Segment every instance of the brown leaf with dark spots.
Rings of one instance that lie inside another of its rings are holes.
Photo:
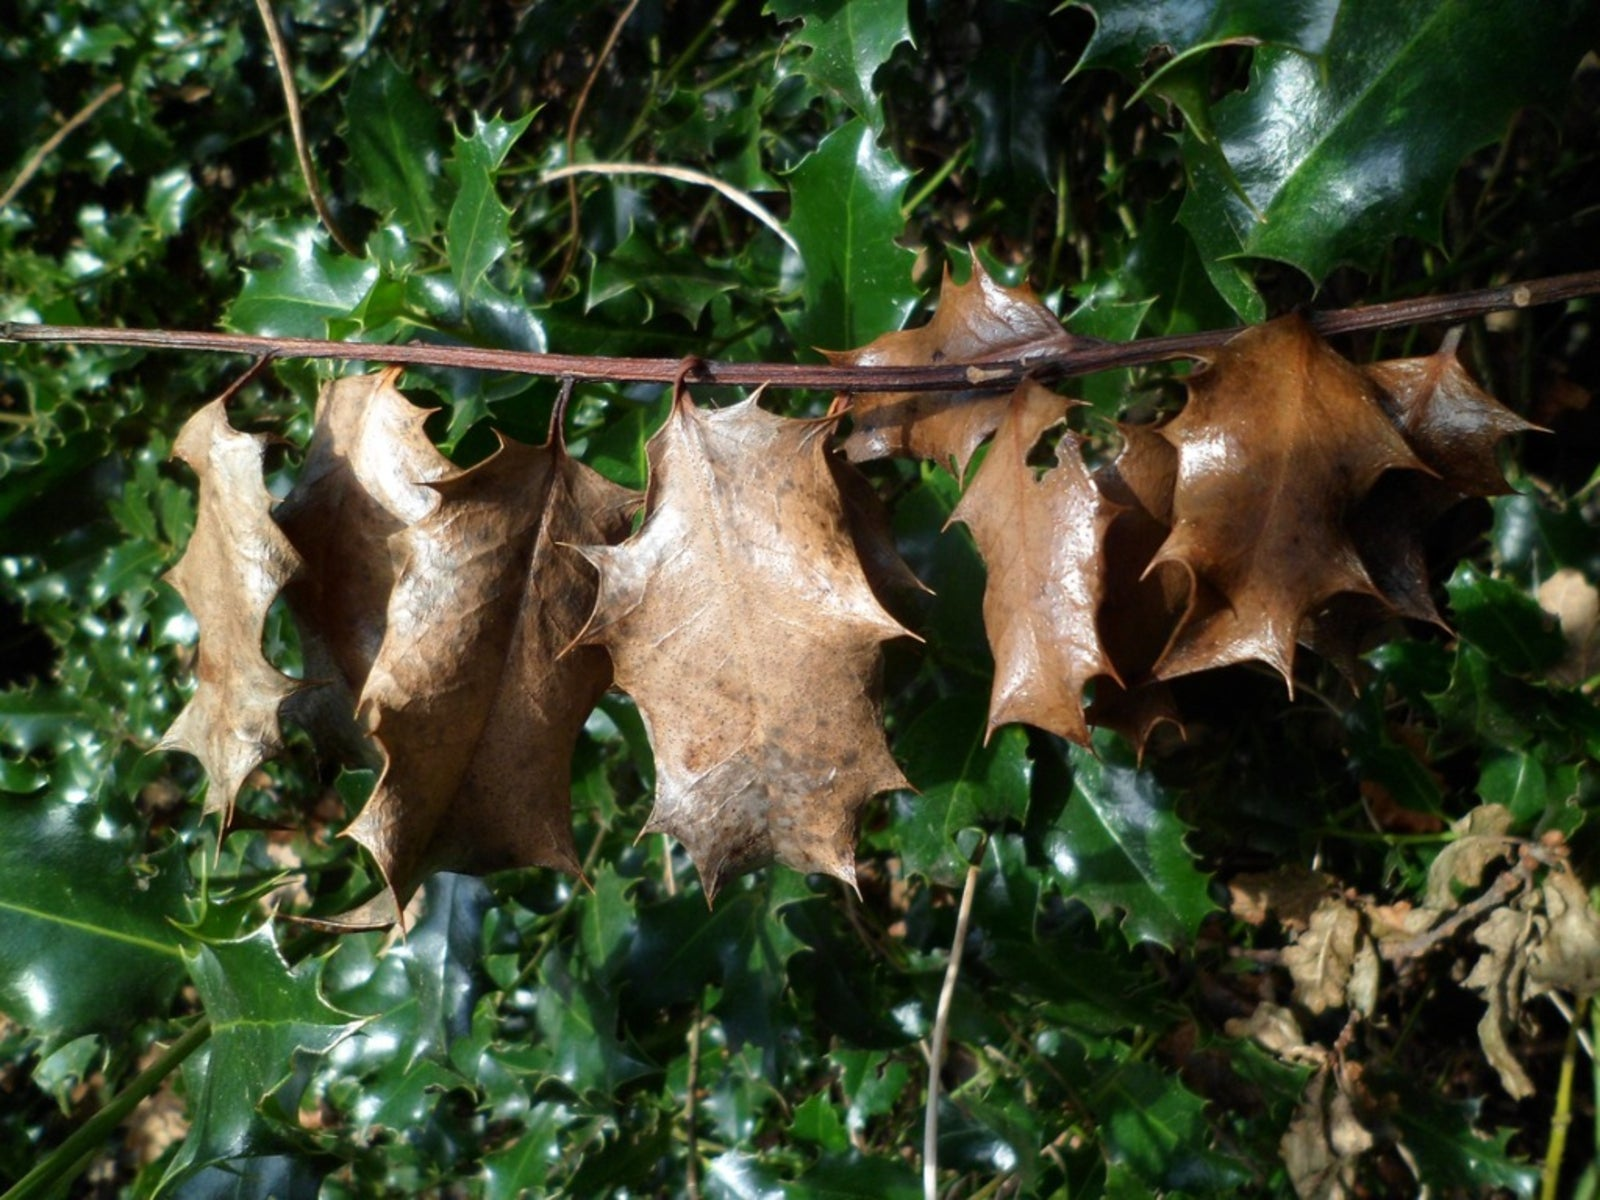
[[[471,469],[434,481],[435,509],[391,538],[398,570],[387,612],[385,631],[360,701],[384,754],[385,767],[371,798],[345,833],[368,847],[402,907],[424,875],[437,869],[485,873],[514,867],[543,866],[578,871],[570,826],[570,763],[576,738],[612,676],[608,657],[599,647],[568,648],[590,614],[597,588],[594,570],[570,544],[621,541],[638,497],[567,456],[555,426],[550,443],[536,447],[505,441],[495,455]]]
[[[1202,582],[1215,589],[1219,603],[1192,605],[1155,671],[1162,679],[1251,659],[1263,660],[1291,680],[1295,642],[1304,619],[1339,592],[1377,593],[1344,524],[1344,514],[1387,469],[1423,467],[1385,415],[1370,380],[1330,349],[1299,316],[1246,330],[1210,356],[1209,366],[1190,377],[1188,405],[1159,431],[1179,452],[1172,510],[1172,532],[1152,564],[1177,563],[1192,575],[1198,601]]]
[[[906,785],[884,742],[876,693],[881,642],[906,633],[874,597],[860,563],[824,443],[832,422],[788,420],[762,411],[753,399],[720,411],[697,409],[684,392],[649,448],[651,476],[647,519],[621,547],[585,546],[582,551],[600,570],[599,598],[580,642],[606,646],[615,662],[617,684],[633,696],[650,730],[656,756],[657,796],[646,831],[670,833],[685,845],[700,871],[708,900],[733,876],[772,861],[854,882],[854,839],[861,808],[873,794]]]
[[[264,657],[261,640],[268,611],[278,594],[301,566],[299,557],[269,513],[273,501],[262,476],[263,437],[237,432],[228,422],[222,399],[204,406],[185,423],[176,440],[173,454],[193,468],[200,482],[197,522],[184,555],[165,577],[193,612],[200,630],[195,669],[197,684],[194,694],[158,744],[157,749],[186,751],[199,759],[210,781],[206,811],[220,811],[227,826],[239,789],[258,764],[282,750],[280,707],[303,686],[280,672]]]
[[[299,626],[307,679],[325,686],[307,690],[293,715],[324,743],[351,754],[351,726],[358,696],[384,637],[387,606],[396,575],[389,538],[433,511],[439,499],[427,484],[454,474],[456,469],[434,446],[423,429],[431,411],[414,406],[395,388],[398,368],[378,373],[342,378],[326,385],[319,394],[313,435],[297,480],[275,516],[307,565],[284,592]]]
[[[1081,694],[1089,679],[1117,674],[1100,641],[1096,620],[1102,592],[1102,542],[1117,509],[1091,481],[1073,435],[1064,434],[1057,446],[1057,465],[1037,480],[1027,458],[1042,434],[1065,417],[1067,401],[1031,381],[1016,390],[982,467],[949,518],[967,524],[988,568],[983,617],[996,664],[988,718],[988,734],[1008,722],[1025,722],[1085,745],[1089,741]]]
[[[953,284],[947,267],[937,308],[929,323],[916,329],[887,333],[862,348],[826,354],[835,365],[876,366],[917,366],[1005,361],[1064,353],[1088,344],[1088,340],[1069,334],[1027,285],[1013,289],[993,279],[974,255],[972,275],[967,284]],[[845,453],[855,462],[897,455],[930,459],[953,467],[959,479],[976,449],[998,426],[1008,408],[1009,396],[1002,392],[856,393],[849,407],[854,426],[844,442]]]

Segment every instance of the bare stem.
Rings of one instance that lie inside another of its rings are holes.
[[[14,199],[39,171],[46,160],[75,130],[87,122],[101,107],[124,91],[126,87],[120,80],[104,88],[66,121],[32,153],[0,196],[0,208],[4,208]]]
[[[616,18],[575,101],[569,117],[565,142],[567,163],[572,165],[575,155],[577,134],[591,91],[605,63],[611,54],[625,25],[637,7],[638,0],[630,0]],[[581,244],[580,215],[576,179],[569,176],[567,183],[569,210],[569,229],[568,244],[555,278],[549,289],[552,295],[558,293],[573,266]]]
[[[681,378],[695,384],[845,391],[942,391],[997,392],[1012,389],[1025,378],[1056,379],[1198,356],[1234,337],[1240,330],[1232,328],[1114,343],[1063,336],[1044,351],[1017,358],[917,367],[870,367],[817,364],[724,362],[700,359],[622,358],[418,344],[396,345],[184,331],[9,323],[0,323],[0,342],[101,345],[240,354],[267,358],[365,361],[407,366],[422,365],[598,381],[670,384]],[[1451,295],[1420,298],[1318,313],[1308,319],[1321,334],[1332,335],[1422,323],[1462,320],[1498,311],[1560,302],[1600,294],[1600,271],[1590,271]]]
[[[286,104],[292,137],[301,173],[307,186],[309,197],[319,219],[337,245],[347,254],[356,259],[364,256],[346,236],[334,217],[320,185],[305,134],[298,92],[293,77],[293,70],[287,47],[269,0],[255,0],[275,59]]]
[[[982,861],[988,848],[986,840],[980,847],[967,872],[960,901],[950,954],[938,1001],[928,1054],[928,1078],[923,1147],[923,1188],[925,1200],[938,1200],[938,1116],[942,1069],[948,1036],[948,1027]]]

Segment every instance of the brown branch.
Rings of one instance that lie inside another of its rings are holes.
[[[311,202],[321,222],[337,245],[351,257],[362,258],[363,254],[346,236],[337,222],[327,202],[315,170],[304,130],[300,103],[287,46],[283,38],[269,0],[255,0],[276,62],[286,104],[293,142],[300,170],[306,184]]]
[[[363,361],[408,366],[431,366],[600,381],[672,384],[680,378],[695,384],[845,391],[1006,391],[1026,378],[1056,379],[1198,356],[1238,334],[1237,328],[1113,343],[1078,338],[1068,350],[1022,358],[917,367],[870,367],[815,364],[723,362],[693,359],[686,374],[684,359],[622,358],[410,343],[400,345],[229,334],[200,331],[133,330],[108,327],[61,326],[0,322],[0,342],[99,345],[239,354],[255,357]],[[1311,323],[1324,335],[1466,319],[1497,311],[1549,304],[1600,294],[1600,270],[1478,290],[1312,314]]]
[[[64,122],[27,160],[18,171],[11,183],[0,196],[0,208],[4,208],[16,197],[38,172],[48,157],[73,132],[87,122],[101,107],[124,91],[126,87],[120,80],[104,88],[79,110]]]
[[[615,20],[575,101],[569,117],[565,141],[566,159],[569,166],[574,162],[578,129],[592,89],[605,63],[611,55],[625,25],[637,7],[638,0],[630,0]],[[569,205],[569,234],[568,243],[563,259],[549,290],[551,295],[557,294],[572,268],[580,248],[581,236],[577,182],[575,176],[567,179],[567,190]]]

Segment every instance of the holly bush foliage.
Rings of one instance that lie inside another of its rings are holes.
[[[239,370],[203,355],[10,347],[0,361],[0,1180],[69,1158],[94,1194],[917,1196],[929,1038],[968,864],[979,865],[939,1104],[940,1185],[952,1195],[1151,1196],[1535,1193],[1542,1163],[1560,1188],[1595,1189],[1592,1062],[1566,1036],[1578,1012],[1538,998],[1491,1038],[1467,970],[1517,949],[1461,932],[1372,967],[1364,985],[1306,977],[1293,880],[1374,930],[1447,893],[1481,896],[1508,839],[1535,839],[1579,880],[1596,881],[1594,657],[1559,634],[1535,597],[1550,580],[1600,580],[1593,308],[1584,302],[1474,324],[1468,358],[1501,399],[1551,430],[1511,446],[1510,494],[1451,513],[1429,549],[1457,567],[1438,597],[1452,630],[1390,623],[1350,681],[1306,655],[1292,695],[1266,673],[1236,667],[1179,682],[1185,734],[1163,729],[1141,756],[1107,732],[1087,751],[1016,725],[983,740],[990,665],[980,613],[983,568],[963,527],[945,527],[962,484],[936,465],[875,465],[903,555],[933,589],[914,646],[894,646],[885,671],[890,743],[917,790],[880,798],[862,830],[861,897],[775,867],[730,885],[709,912],[681,850],[639,833],[653,779],[646,731],[626,697],[609,696],[590,719],[573,770],[583,883],[545,871],[431,880],[407,938],[327,934],[268,913],[338,912],[369,886],[370,870],[336,832],[373,786],[370,771],[320,772],[305,744],[255,774],[228,838],[201,817],[194,763],[149,751],[181,704],[196,629],[162,576],[195,519],[191,480],[168,459],[178,424]],[[315,166],[359,259],[335,248],[308,204],[263,28],[242,12],[168,3],[18,1],[0,38],[0,159],[14,175],[62,119],[112,84],[122,89],[37,163],[0,215],[0,318],[663,356],[801,359],[925,319],[943,265],[1028,280],[1075,331],[1120,339],[1251,322],[1298,306],[1374,302],[1598,266],[1592,218],[1599,190],[1592,13],[1579,1],[1327,0],[1303,4],[851,0],[640,3],[599,72],[568,147],[568,120],[617,10],[563,0],[521,7],[307,0],[281,4]],[[459,462],[487,454],[496,430],[539,441],[556,397],[552,380],[416,369],[404,386],[440,409],[430,427]],[[643,443],[666,412],[660,388],[581,387],[568,417],[573,452],[621,483],[644,483]],[[241,393],[237,420],[288,431],[271,464],[281,486],[297,464],[323,368],[287,361]],[[1168,370],[1085,378],[1075,424],[1101,456],[1114,449],[1113,418],[1169,413],[1182,401]],[[712,190],[644,174],[541,178],[569,160],[664,164],[700,170],[769,207],[795,246]],[[187,1030],[198,1047],[123,1126],[66,1141],[93,1111],[155,1083],[158,1049]],[[1356,361],[1431,351],[1443,331],[1420,327],[1342,345]],[[298,659],[289,622],[273,623],[267,649],[287,668]],[[1573,1121],[1563,1157],[1545,1139],[1555,1115]],[[1507,1093],[1506,1057],[1526,1072],[1530,1095]],[[1252,885],[1280,911],[1252,911]]]

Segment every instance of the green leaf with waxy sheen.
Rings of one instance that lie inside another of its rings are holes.
[[[189,1091],[191,1126],[163,1181],[168,1188],[211,1163],[259,1156],[298,1141],[297,1106],[303,1082],[296,1079],[296,1056],[324,1054],[363,1023],[325,1001],[321,986],[322,960],[310,960],[290,969],[268,924],[239,939],[201,944],[185,951],[189,972],[213,1030],[209,1044],[184,1064]]]
[[[1477,1132],[1480,1103],[1443,1099],[1431,1091],[1400,1083],[1401,1097],[1392,1112],[1402,1142],[1417,1165],[1419,1176],[1447,1194],[1472,1195],[1498,1194],[1501,1188],[1518,1197],[1531,1198],[1538,1193],[1541,1173],[1537,1166],[1513,1158],[1508,1145],[1513,1131],[1503,1129],[1487,1139]]]
[[[496,176],[513,144],[533,120],[532,113],[514,122],[478,117],[476,127],[470,136],[457,135],[451,167],[459,187],[446,219],[446,248],[459,295],[469,305],[483,287],[488,270],[510,249],[510,210],[500,201],[495,188]]]
[[[375,57],[352,72],[344,104],[347,120],[347,136],[359,197],[382,216],[393,216],[413,240],[427,237],[440,222],[443,149],[440,112],[387,55]]]
[[[649,235],[636,227],[622,244],[595,260],[586,303],[590,309],[627,292],[637,292],[645,301],[646,321],[652,318],[656,306],[681,316],[691,325],[698,324],[706,306],[716,297],[739,288],[741,280],[729,271],[718,269],[687,245],[663,252]]]
[[[1167,53],[1160,65],[1228,43],[1273,44],[1292,48],[1313,56],[1323,52],[1340,7],[1340,0],[1080,0],[1075,6],[1089,10],[1095,17],[1095,30],[1075,70],[1097,67],[1112,68],[1135,80],[1159,50]]]
[[[1209,259],[1239,253],[1288,261],[1318,282],[1340,263],[1368,267],[1397,235],[1438,242],[1444,195],[1459,164],[1469,154],[1501,137],[1512,114],[1526,105],[1559,103],[1573,67],[1592,41],[1597,10],[1586,0],[1404,0],[1344,0],[1323,55],[1314,58],[1293,50],[1267,46],[1255,53],[1248,89],[1223,100],[1212,111],[1215,140],[1184,134],[1184,158],[1191,182],[1180,217]]]
[[[178,848],[148,859],[140,853],[136,830],[102,832],[103,816],[95,805],[64,803],[45,794],[31,798],[0,796],[0,1010],[50,1042],[126,1025],[162,1011],[184,979],[183,936],[173,923],[186,917],[190,880]]]
[[[884,123],[882,104],[872,86],[873,77],[900,44],[912,42],[906,0],[769,0],[764,11],[782,21],[802,21],[800,30],[790,35],[791,44],[811,51],[800,59],[797,68],[814,92],[835,96],[880,132]]]
[[[1451,612],[1461,637],[1481,649],[1502,668],[1518,674],[1530,674],[1549,667],[1561,658],[1566,644],[1557,622],[1519,585],[1487,576],[1468,562],[1459,565],[1446,585]]]
[[[1064,895],[1082,902],[1102,921],[1123,913],[1121,928],[1130,945],[1148,941],[1172,948],[1191,937],[1204,917],[1215,908],[1208,894],[1208,876],[1199,870],[1182,840],[1188,828],[1175,816],[1172,801],[1151,775],[1128,765],[1125,745],[1104,731],[1096,731],[1093,753],[1080,747],[1069,747],[1073,778],[1071,796],[1058,819],[1045,835],[1045,848]]]
[[[328,321],[346,317],[361,304],[378,279],[378,268],[370,261],[352,259],[328,248],[325,236],[311,223],[279,231],[259,240],[253,248],[279,260],[275,266],[245,272],[245,281],[236,300],[228,307],[224,323],[231,330],[260,336],[322,338],[329,336]]]
[[[830,133],[788,176],[792,199],[791,216],[785,227],[800,248],[803,272],[801,308],[788,316],[789,330],[800,347],[841,350],[861,345],[881,334],[900,329],[918,299],[911,277],[913,254],[894,243],[906,225],[899,209],[909,172],[888,152],[877,146],[872,128],[859,118]]]
[[[1019,823],[1026,819],[1032,773],[1025,728],[1016,724],[1000,728],[985,745],[987,699],[969,694],[938,701],[912,723],[894,746],[917,793],[895,801],[894,817],[906,869],[949,886],[961,883],[982,833],[1009,821]]]

